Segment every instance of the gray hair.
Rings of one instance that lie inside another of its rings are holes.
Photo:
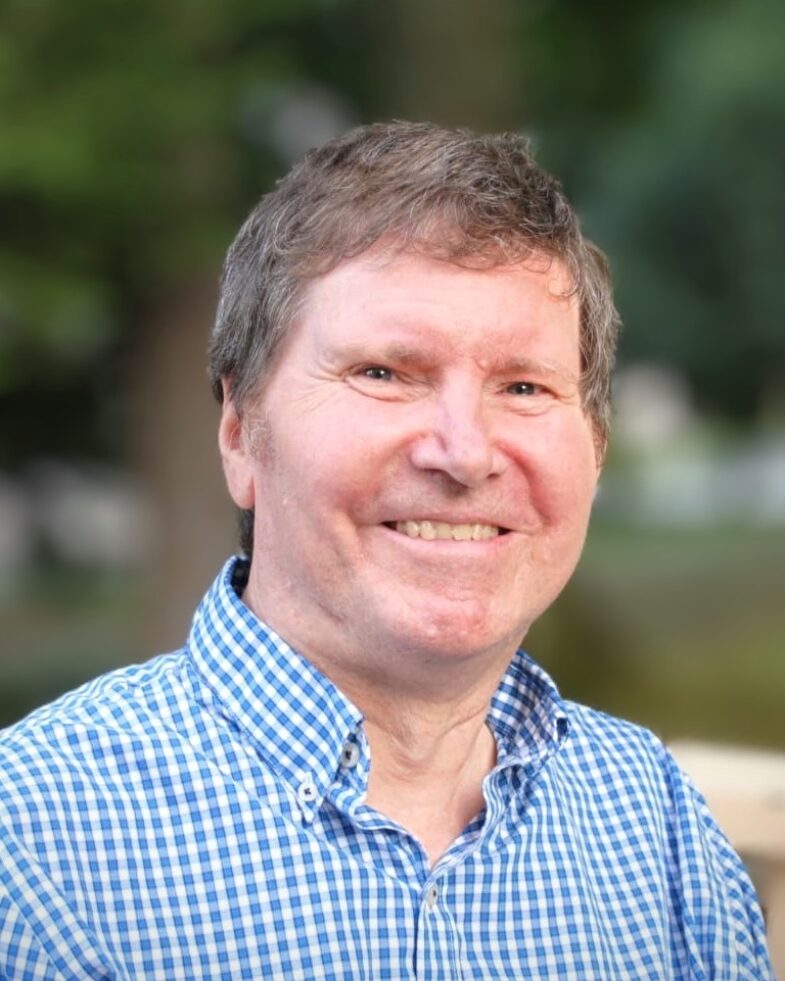
[[[309,152],[252,211],[229,250],[224,267],[217,316],[209,347],[209,373],[216,398],[222,401],[224,380],[240,413],[262,384],[284,336],[295,319],[309,282],[383,240],[399,251],[413,251],[465,265],[491,267],[516,262],[534,254],[562,261],[570,275],[580,309],[581,401],[593,424],[598,457],[604,453],[610,421],[610,385],[619,321],[613,302],[608,266],[602,251],[582,236],[577,218],[558,181],[535,164],[528,140],[516,134],[478,135],[466,130],[447,130],[429,123],[394,122],[360,127]]]

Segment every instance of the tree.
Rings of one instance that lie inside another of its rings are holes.
[[[612,254],[622,312],[630,326],[622,346],[626,358],[676,365],[690,379],[700,405],[718,415],[736,419],[752,418],[785,380],[785,302],[780,268],[785,256],[785,183],[785,66],[779,41],[785,28],[785,8],[760,0],[730,0],[720,6],[664,18],[651,42],[649,105],[628,125],[618,129],[593,153],[586,190],[587,223]]]

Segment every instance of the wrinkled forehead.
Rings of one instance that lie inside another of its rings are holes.
[[[578,359],[578,306],[569,276],[560,261],[540,254],[530,255],[523,262],[478,266],[390,248],[371,250],[339,265],[310,284],[300,312],[279,352],[282,358],[307,335],[315,351],[336,345],[358,351],[372,344],[399,352],[397,362],[405,361],[403,349],[444,346],[454,353],[471,343],[483,346],[475,354],[483,360],[492,359],[495,347],[506,345],[518,349],[530,347],[537,336],[554,346],[558,334],[562,360],[569,360],[569,370],[575,372]]]
[[[522,238],[484,243],[482,248],[470,248],[471,242],[451,236],[448,229],[444,234],[414,237],[384,236],[362,251],[349,253],[331,261],[326,261],[312,269],[311,274],[303,276],[291,324],[296,322],[303,308],[326,277],[339,273],[348,266],[359,263],[382,273],[387,269],[394,269],[403,258],[420,258],[432,261],[436,267],[443,264],[445,269],[466,270],[481,272],[510,270],[511,274],[522,268],[532,272],[547,275],[552,296],[571,300],[579,294],[577,277],[569,258],[543,248],[527,239]]]

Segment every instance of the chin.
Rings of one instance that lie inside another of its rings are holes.
[[[490,615],[487,607],[471,609],[471,604],[464,604],[458,608],[421,610],[421,614],[415,621],[408,618],[399,620],[397,627],[400,642],[411,649],[417,649],[435,659],[458,660],[492,652],[497,653],[508,647],[511,657],[525,631],[523,626],[506,621],[502,624]]]

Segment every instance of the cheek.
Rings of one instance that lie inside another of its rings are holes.
[[[286,436],[277,447],[275,462],[279,485],[286,485],[288,494],[297,501],[301,517],[308,515],[317,521],[333,518],[337,520],[344,514],[355,515],[373,499],[383,484],[385,467],[378,440],[366,438],[360,425],[344,418],[340,424],[327,420],[302,427]]]
[[[536,443],[532,443],[529,448],[531,493],[536,507],[548,522],[585,524],[594,498],[598,474],[594,443],[588,426],[580,425],[565,426],[556,424],[546,428],[540,433]]]

